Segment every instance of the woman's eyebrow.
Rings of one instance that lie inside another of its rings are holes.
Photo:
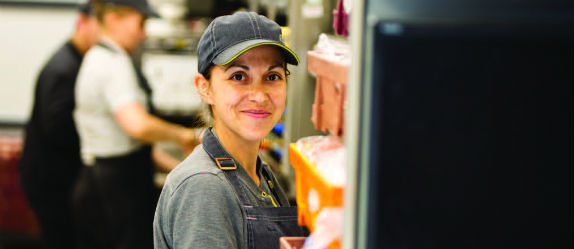
[[[276,63],[278,64],[275,64],[269,67],[267,71],[269,71],[277,67],[283,68],[283,65],[280,63]]]
[[[249,70],[249,67],[245,65],[235,63],[231,63],[225,66],[225,70],[223,71],[226,71],[233,67],[237,67],[241,68],[245,70]]]

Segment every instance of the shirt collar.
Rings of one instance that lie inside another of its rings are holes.
[[[127,54],[127,52],[117,43],[112,39],[106,36],[103,36],[100,40],[101,43],[103,43],[111,48],[116,51],[122,53]]]
[[[223,146],[220,141],[218,137],[212,127],[205,130],[203,142],[205,149],[214,161],[218,157],[225,157],[232,158],[235,162],[238,167],[239,171],[243,171],[247,175],[248,175],[244,168],[240,164]],[[266,179],[262,175],[262,169],[264,166],[262,161],[258,155],[256,163],[256,171],[258,175],[259,175],[261,179]],[[206,135],[208,137],[206,140]],[[210,138],[213,137],[214,139]]]

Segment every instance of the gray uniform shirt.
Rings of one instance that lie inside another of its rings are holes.
[[[247,241],[247,228],[246,217],[238,197],[234,189],[226,178],[223,172],[212,160],[201,145],[196,147],[192,154],[173,170],[168,176],[159,200],[154,219],[154,243],[156,249],[167,249],[196,248],[217,249],[248,248]],[[285,196],[273,175],[270,180],[280,196],[272,196],[268,182],[261,173],[261,167],[269,167],[262,162],[258,169],[258,173],[261,180],[261,187],[257,186],[244,169],[238,165],[237,171],[239,180],[251,205],[255,206],[268,207],[281,206],[277,198],[281,198],[281,203],[287,203]]]

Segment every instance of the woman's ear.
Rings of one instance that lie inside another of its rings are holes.
[[[210,83],[200,72],[195,75],[194,82],[197,90],[203,101],[210,105],[213,104],[213,100],[211,92],[209,91]]]

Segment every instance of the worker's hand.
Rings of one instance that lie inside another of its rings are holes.
[[[185,128],[181,134],[180,137],[180,146],[182,147],[182,151],[186,154],[188,154],[192,152],[195,147],[201,143],[202,139],[202,134],[204,129],[199,129]]]

